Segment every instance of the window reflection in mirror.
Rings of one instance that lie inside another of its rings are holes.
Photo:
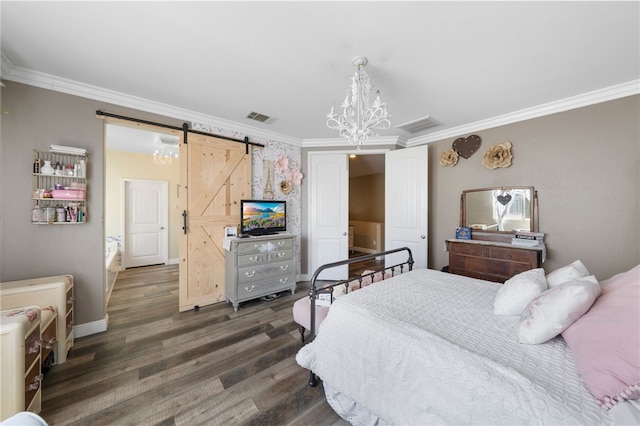
[[[533,204],[532,197],[534,192],[532,187],[507,187],[503,188],[489,188],[464,191],[462,199],[462,225],[479,230],[508,232],[517,231],[534,231],[533,224]]]

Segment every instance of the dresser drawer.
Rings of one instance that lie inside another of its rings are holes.
[[[262,241],[257,240],[239,243],[237,249],[238,256],[239,255],[254,253],[264,253],[293,248],[293,239],[290,238],[274,239]]]
[[[237,289],[237,297],[240,301],[253,298],[272,293],[275,293],[280,291],[289,289],[295,286],[295,275],[290,273],[291,274],[276,277],[272,277],[267,279],[256,282],[240,284]]]
[[[281,251],[258,253],[249,254],[238,256],[238,267],[240,268],[253,265],[257,265],[271,262],[276,261],[282,261],[289,260],[293,259],[293,249],[286,249]]]
[[[40,363],[38,362],[26,373],[24,381],[25,403],[25,408],[28,408],[36,395],[40,388],[43,377],[40,371]]]
[[[57,326],[56,315],[54,314],[50,321],[46,326],[41,335],[42,347],[42,359],[44,363],[44,361],[54,348],[57,340],[56,331]],[[43,322],[44,320],[44,314],[43,316]]]
[[[74,323],[73,320],[73,311],[69,311],[67,314],[66,319],[66,336],[72,336]]]
[[[25,372],[30,368],[32,364],[40,354],[40,331],[39,327],[35,327],[29,334],[25,339]]]
[[[458,243],[450,243],[450,252],[455,253],[463,254],[472,256],[489,257],[489,247],[481,245],[468,244]]]
[[[489,257],[497,259],[502,259],[517,262],[525,262],[531,264],[535,264],[537,257],[537,251],[525,250],[514,248],[494,247],[490,247],[489,253]]]
[[[289,274],[295,272],[295,264],[293,260],[290,261],[280,262],[263,265],[258,265],[254,267],[249,267],[238,269],[238,283],[241,284],[251,283],[271,278]]]
[[[73,296],[73,289],[72,287],[68,289],[66,293],[66,311],[69,312],[72,310],[73,306],[74,299]]]

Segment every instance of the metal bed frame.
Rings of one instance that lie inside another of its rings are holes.
[[[333,289],[341,285],[345,285],[345,293],[348,292],[349,285],[354,281],[358,281],[360,289],[364,279],[368,277],[373,281],[374,275],[380,273],[384,276],[387,271],[391,271],[391,277],[396,276],[396,270],[399,269],[399,275],[404,272],[405,267],[408,267],[407,272],[412,270],[414,262],[411,250],[407,247],[403,247],[396,249],[365,255],[323,265],[317,268],[312,277],[310,284],[309,296],[310,300],[310,337],[307,343],[311,342],[315,339],[316,319],[316,301],[320,294],[330,294],[330,300],[333,304]],[[407,252],[407,260],[403,262],[375,270],[369,273],[352,277],[347,279],[334,281],[322,280],[318,279],[319,275],[325,270],[341,266],[348,265],[385,256],[403,251]],[[315,375],[312,371],[310,374],[309,386],[313,387],[317,386],[317,380]]]

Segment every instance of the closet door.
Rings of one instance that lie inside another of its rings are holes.
[[[213,137],[189,133],[186,145],[182,143],[180,149],[181,184],[179,190],[179,197],[181,216],[181,226],[187,226],[181,231],[180,248],[179,296],[179,310],[183,311],[223,301],[225,292],[225,251],[222,246],[225,226],[237,226],[240,222],[240,199],[251,199],[251,150],[245,155],[245,145]]]
[[[415,262],[414,268],[427,268],[428,246],[427,230],[428,222],[428,149],[427,145],[417,147],[386,152],[385,165],[385,250],[406,247],[411,249]],[[403,252],[384,258],[387,266],[405,261],[406,257]]]
[[[309,153],[309,196],[308,201],[310,215],[309,234],[309,244],[310,262],[309,275],[313,274],[317,268],[324,264],[343,260],[348,258],[348,189],[349,188],[347,153],[325,153]],[[347,265],[326,270],[319,277],[323,279],[348,279],[348,269]]]

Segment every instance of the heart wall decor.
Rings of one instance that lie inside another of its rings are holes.
[[[479,148],[481,144],[481,138],[476,135],[471,135],[465,138],[458,138],[454,141],[451,148],[461,156],[466,159],[470,158]]]
[[[508,193],[504,193],[504,194],[499,195],[496,197],[498,202],[504,206],[505,206],[512,200],[512,196]]]

